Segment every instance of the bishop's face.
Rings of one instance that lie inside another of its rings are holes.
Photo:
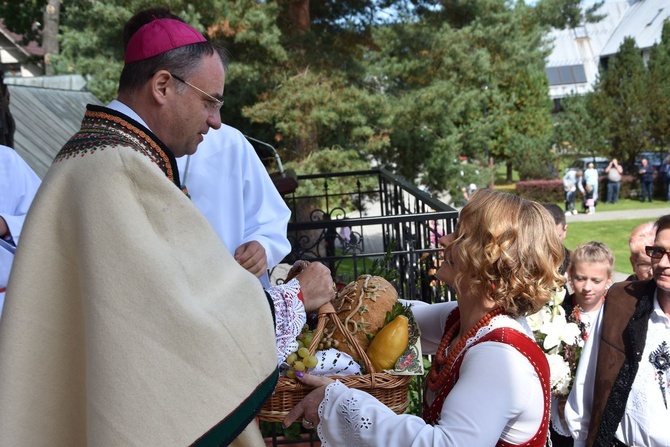
[[[193,154],[210,128],[217,129],[221,128],[220,104],[215,101],[221,98],[225,79],[225,74],[221,58],[216,54],[204,57],[199,69],[186,79],[172,77],[173,87],[173,94],[171,98],[169,122],[164,130],[167,137],[162,139],[176,157]]]

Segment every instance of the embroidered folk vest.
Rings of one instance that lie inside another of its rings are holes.
[[[602,324],[600,345],[597,360],[592,409],[586,446],[610,445],[613,441],[616,430],[623,417],[629,394],[638,369],[639,364],[645,345],[649,317],[653,309],[653,298],[656,287],[654,280],[617,283],[609,290],[605,304]]]
[[[528,442],[518,445],[518,447],[540,447],[545,446],[548,439],[551,396],[550,391],[550,370],[546,357],[535,341],[517,330],[507,327],[494,329],[464,350],[454,364],[448,381],[444,387],[440,389],[430,406],[424,404],[424,421],[434,425],[438,422],[443,405],[446,398],[458,380],[460,368],[466,351],[480,343],[487,342],[495,342],[507,344],[518,350],[533,366],[540,380],[544,397],[544,405],[542,422],[535,435]],[[515,445],[499,440],[495,447],[516,447]],[[447,330],[451,326],[447,324]]]

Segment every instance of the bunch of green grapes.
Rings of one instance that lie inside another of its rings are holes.
[[[297,337],[298,349],[287,357],[286,362],[290,367],[286,374],[287,377],[291,378],[295,378],[295,371],[305,371],[306,369],[315,367],[318,363],[318,359],[309,353],[309,347],[314,337],[314,333],[307,324],[302,328],[302,333]]]

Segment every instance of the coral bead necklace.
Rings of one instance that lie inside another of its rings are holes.
[[[503,313],[503,307],[497,307],[488,313],[459,340],[459,342],[449,348],[447,354],[447,348],[454,339],[460,328],[460,313],[458,307],[452,312],[459,312],[456,316],[456,322],[452,324],[444,335],[442,339],[427,378],[427,385],[430,390],[435,392],[444,386],[448,380],[454,363],[459,355],[463,350],[468,340],[476,335],[477,331],[481,328],[486,326],[490,323],[491,319]]]

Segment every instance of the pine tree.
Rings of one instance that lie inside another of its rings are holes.
[[[561,99],[562,111],[555,117],[555,130],[552,142],[559,150],[563,150],[595,155],[608,154],[611,149],[605,136],[606,131],[601,120],[593,119],[592,105],[593,101],[593,93],[588,93],[584,95],[570,95]],[[618,157],[618,154],[610,153],[614,157]]]
[[[231,58],[225,90],[226,104],[222,112],[223,121],[277,147],[285,163],[301,163],[316,151],[341,148],[366,163],[373,159],[411,180],[419,178],[436,190],[452,189],[471,182],[484,186],[490,182],[487,152],[497,162],[504,162],[527,176],[546,175],[551,156],[548,136],[551,132],[542,36],[555,11],[570,12],[571,22],[582,16],[569,7],[555,9],[557,0],[538,0],[536,8],[503,0],[329,0],[319,1],[299,0],[176,0],[169,2],[171,11],[230,50]],[[114,98],[123,58],[121,32],[124,22],[137,11],[148,6],[145,0],[111,0],[104,2],[73,0],[62,3],[60,18],[60,54],[52,59],[55,73],[80,73],[89,79],[88,88],[104,102]],[[4,22],[25,25],[39,19],[46,0],[22,2],[16,17],[6,17]],[[0,4],[0,13],[12,10],[15,1]]]
[[[594,87],[592,119],[601,121],[605,127],[606,137],[612,148],[612,154],[625,161],[631,167],[634,163],[636,156],[650,146],[651,135],[648,127],[649,119],[649,108],[647,100],[647,70],[644,65],[641,53],[632,37],[626,37],[622,43],[616,56],[611,57],[608,69],[601,69],[600,78]]]
[[[371,54],[369,60],[377,77],[385,80],[384,87],[389,99],[388,127],[390,134],[390,144],[374,155],[410,180],[419,177],[434,190],[457,191],[460,186],[474,182],[482,186],[490,184],[491,174],[488,170],[487,153],[497,162],[504,162],[525,170],[526,175],[548,175],[551,162],[549,138],[552,132],[547,80],[544,71],[544,54],[541,42],[543,27],[528,17],[526,8],[510,8],[506,2],[495,0],[470,0],[436,10],[427,8],[419,21],[413,20],[376,29],[374,37],[380,50]],[[464,156],[470,162],[462,163]]]
[[[648,63],[649,73],[649,81],[647,89],[649,101],[649,118],[648,125],[651,135],[651,142],[659,149],[666,150],[670,148],[670,22],[666,22],[663,28],[661,42],[652,47]]]

